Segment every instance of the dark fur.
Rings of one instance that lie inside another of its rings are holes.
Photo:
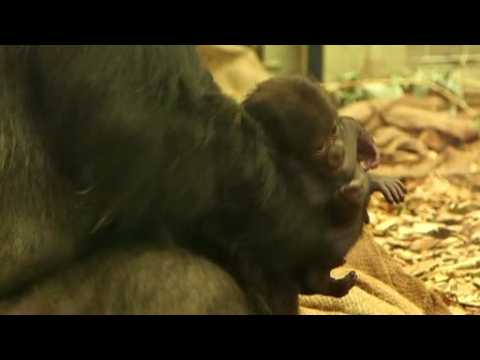
[[[2,218],[0,250],[2,261],[0,268],[0,294],[6,295],[24,289],[29,284],[72,261],[95,252],[99,246],[109,247],[113,243],[155,243],[185,247],[211,259],[234,276],[258,311],[264,313],[297,313],[298,274],[310,259],[333,262],[330,254],[337,240],[326,237],[323,202],[313,205],[302,181],[291,177],[274,158],[259,125],[248,116],[240,106],[220,93],[209,73],[202,68],[192,46],[174,46],[78,46],[4,47],[0,49],[0,75],[4,81],[0,103],[6,110],[0,121],[2,132],[2,177],[0,214]]]
[[[335,245],[324,253],[333,256],[333,263],[318,258],[307,266],[320,270],[316,287],[305,284],[312,283],[313,276],[304,276],[305,270],[300,274],[305,277],[304,292],[338,296],[344,296],[354,284],[356,278],[353,273],[340,281],[330,279],[329,273],[333,264],[340,265],[347,252],[359,238],[366,214],[366,210],[372,191],[382,189],[388,199],[403,198],[401,185],[392,180],[368,174],[359,163],[363,161],[367,168],[376,166],[379,161],[379,152],[371,136],[353,119],[340,117],[327,93],[317,84],[302,77],[276,77],[261,83],[246,99],[243,104],[246,110],[265,130],[274,149],[279,163],[283,165],[290,177],[302,179],[312,204],[329,210],[324,219],[327,224],[325,236],[329,243]]]
[[[339,205],[339,211],[334,211],[328,222],[329,229],[333,227],[340,227],[339,231],[356,221],[359,210],[364,209],[368,198],[368,183],[363,184],[365,188],[359,194],[354,207],[349,203],[333,195],[356,179],[363,183],[365,173],[359,166],[359,159],[370,161],[377,156],[376,150],[359,148],[358,144],[369,142],[374,147],[373,140],[355,120],[338,116],[336,109],[327,93],[318,85],[302,77],[293,76],[273,78],[262,83],[246,99],[243,104],[246,110],[263,128],[273,149],[278,163],[291,178],[300,178],[313,206],[321,208],[328,204],[328,216]],[[348,209],[348,215],[344,216],[343,211]]]
[[[180,315],[198,314],[209,315],[245,315],[251,313],[246,297],[233,278],[212,262],[179,249],[161,249],[150,246],[120,247],[114,250],[104,250],[86,261],[73,264],[65,271],[44,280],[20,296],[9,301],[0,302],[0,314],[54,314],[67,315],[128,314],[147,315],[151,314]]]

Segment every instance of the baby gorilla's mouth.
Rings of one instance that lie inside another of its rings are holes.
[[[357,143],[358,151],[358,159],[361,163],[365,171],[376,168],[380,163],[380,152],[373,139],[367,132],[362,132],[358,137]]]

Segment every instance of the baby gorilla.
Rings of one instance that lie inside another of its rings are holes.
[[[400,180],[367,173],[367,171],[379,165],[380,155],[372,137],[353,119],[339,116],[328,95],[321,87],[301,77],[278,77],[262,83],[243,103],[246,111],[261,124],[280,160],[291,176],[300,178],[313,206],[326,209],[329,227],[325,233],[331,242],[324,259],[312,259],[299,274],[303,294],[320,294],[337,297],[345,296],[356,283],[357,275],[353,272],[341,279],[336,280],[330,277],[330,270],[343,264],[345,256],[361,235],[363,223],[368,221],[367,207],[371,193],[379,191],[390,204],[403,202],[406,190]]]

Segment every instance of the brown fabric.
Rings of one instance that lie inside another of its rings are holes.
[[[206,67],[211,71],[214,78],[221,87],[225,94],[232,97],[238,101],[242,101],[244,97],[260,83],[268,79],[272,76],[266,69],[254,51],[247,47],[239,45],[200,45],[198,48],[199,53]]]
[[[396,261],[391,258],[374,240],[370,229],[366,228],[365,233],[347,257],[347,265],[333,272],[334,276],[341,276],[352,270],[356,271],[359,277],[358,285],[345,297],[341,299],[336,299],[318,295],[300,298],[300,313],[304,315],[332,315],[336,314],[353,315],[439,315],[450,314],[448,308],[439,296],[427,290],[421,281],[405,273]]]

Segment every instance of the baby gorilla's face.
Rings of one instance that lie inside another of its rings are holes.
[[[343,137],[341,136],[341,129],[343,125],[341,121],[338,117],[332,117],[328,124],[328,129],[319,129],[313,137],[312,148],[312,161],[316,169],[323,173],[327,173],[333,175],[340,170],[344,162],[345,156],[345,145]]]

